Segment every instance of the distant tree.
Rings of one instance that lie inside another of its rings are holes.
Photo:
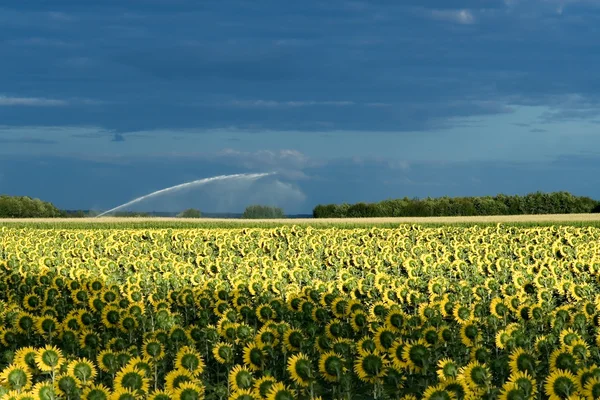
[[[14,196],[0,195],[0,217],[9,218],[40,218],[59,217],[64,214],[51,203],[43,202],[39,199],[35,199],[25,196],[20,197]]]
[[[588,197],[579,197],[566,192],[560,192],[548,193],[536,192],[520,196],[516,195],[512,196],[501,194],[495,196],[473,197],[466,197],[414,198],[388,199],[378,203],[334,204],[316,205],[313,211],[313,217],[318,218],[376,217],[421,216],[457,216],[490,215],[550,214],[600,212],[600,202]]]
[[[201,213],[199,210],[195,209],[187,209],[177,215],[178,218],[199,218],[201,217]]]
[[[285,216],[282,208],[272,206],[256,205],[249,205],[245,210],[241,218],[250,219],[266,219],[285,218]]]

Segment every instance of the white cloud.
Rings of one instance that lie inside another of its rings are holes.
[[[8,96],[0,95],[0,106],[20,106],[43,107],[54,107],[67,106],[69,103],[63,100],[35,97],[12,97]]]
[[[459,10],[431,10],[430,14],[431,18],[465,25],[472,24],[476,22],[475,17],[471,11],[466,9]]]
[[[247,168],[268,168],[283,171],[296,171],[311,165],[312,162],[309,157],[298,151],[289,149],[277,150],[262,150],[251,152],[247,152],[230,149],[225,149],[215,155],[220,158],[226,158]]]

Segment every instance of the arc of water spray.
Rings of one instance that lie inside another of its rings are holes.
[[[173,186],[159,190],[137,198],[97,215],[96,217],[100,217],[113,212],[155,196],[162,194],[179,190],[190,187],[197,186],[216,181],[241,178],[248,179],[256,179],[275,174],[275,172],[269,172],[267,173],[241,174],[223,175],[197,180]]]

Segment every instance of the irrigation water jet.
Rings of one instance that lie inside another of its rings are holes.
[[[267,173],[241,174],[222,175],[193,181],[173,186],[159,190],[137,198],[97,215],[96,218],[119,210],[126,207],[137,203],[152,197],[163,194],[187,188],[189,187],[200,186],[207,183],[218,181],[234,179],[243,179],[252,180],[275,174],[275,172],[271,172]]]

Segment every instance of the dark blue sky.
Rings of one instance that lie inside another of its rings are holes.
[[[251,184],[231,181],[168,196],[141,205],[142,209],[176,209],[193,205],[208,211],[239,211],[250,202],[270,202],[293,212],[309,212],[316,203],[374,201],[392,197],[507,194],[563,190],[600,199],[600,0],[489,0],[317,1],[285,2],[272,0],[238,1],[132,0],[75,1],[7,0],[0,4],[0,193],[37,197],[54,202],[58,207],[107,209],[157,189],[200,178],[231,173],[276,171],[280,174]]]

